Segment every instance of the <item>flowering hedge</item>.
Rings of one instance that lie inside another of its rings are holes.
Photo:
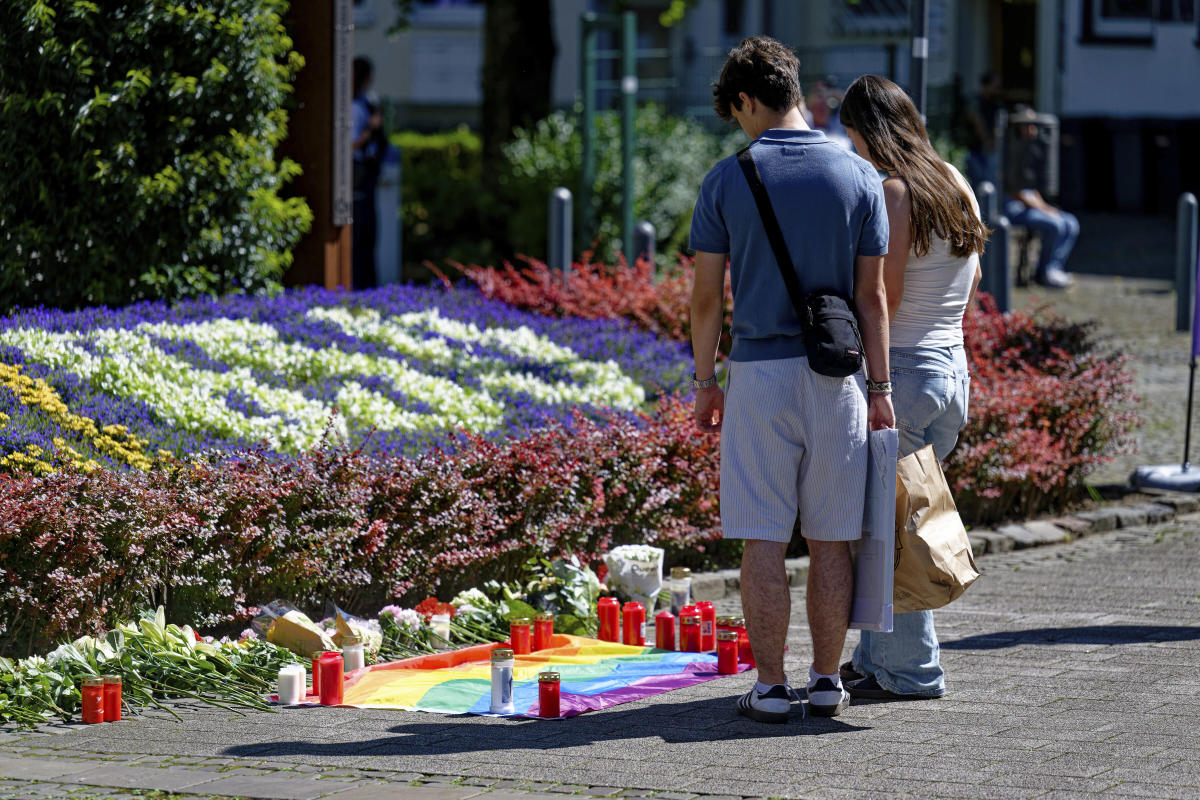
[[[237,297],[176,305],[145,303],[119,310],[93,309],[72,313],[35,309],[0,318],[0,415],[0,466],[44,473],[63,465],[146,468],[158,450],[181,456],[210,449],[235,451],[264,441],[271,452],[295,454],[316,446],[329,426],[352,445],[384,453],[413,453],[435,445],[452,446],[458,430],[498,437],[523,435],[548,423],[569,420],[577,407],[593,415],[614,410],[632,412],[678,381],[686,369],[681,346],[615,320],[547,319],[480,296],[478,291],[391,287],[352,295],[314,290],[290,292],[272,299]]]
[[[1069,324],[1043,308],[1027,313],[998,314],[991,298],[981,294],[979,307],[969,310],[964,323],[964,335],[972,376],[970,421],[945,466],[964,517],[977,524],[1059,510],[1086,495],[1085,480],[1095,468],[1131,446],[1130,432],[1140,423],[1132,409],[1136,402],[1125,357],[1100,349],[1093,324]],[[488,296],[536,313],[623,318],[681,342],[688,342],[688,294],[693,274],[690,260],[682,259],[677,270],[656,281],[646,264],[610,268],[586,263],[578,265],[564,282],[541,262],[529,260],[524,267],[457,267]],[[725,330],[729,327],[731,299],[726,297]]]
[[[564,275],[552,270],[542,261],[525,257],[520,268],[507,264],[502,268],[450,263],[452,267],[475,283],[486,297],[499,300],[513,307],[552,317],[575,317],[589,319],[625,319],[646,330],[681,343],[690,343],[690,297],[694,274],[693,259],[681,255],[675,269],[656,277],[652,264],[642,260],[631,266],[621,262],[615,267],[593,263],[587,253],[585,258]],[[732,303],[730,284],[725,282],[725,323],[720,345],[721,352],[728,354],[731,341],[728,334]]]
[[[1069,323],[1046,312],[997,314],[992,298],[984,296],[981,309],[968,315],[964,331],[972,373],[971,420],[946,464],[947,474],[963,516],[980,524],[1008,518],[1025,518],[1061,508],[1084,495],[1086,477],[1097,467],[1133,445],[1129,435],[1140,422],[1132,408],[1136,402],[1126,357],[1100,350],[1095,337],[1095,323]]]
[[[666,398],[653,415],[621,415],[599,423],[580,416],[521,439],[493,441],[471,436],[454,454],[435,450],[414,457],[381,455],[348,448],[316,449],[286,460],[265,451],[248,451],[234,460],[161,461],[149,470],[61,470],[46,476],[0,475],[0,640],[0,651],[23,651],[65,634],[90,633],[127,616],[147,601],[163,603],[171,614],[203,626],[246,619],[255,605],[280,597],[311,608],[335,597],[347,610],[372,610],[392,598],[467,588],[489,579],[516,579],[528,558],[573,552],[590,562],[615,543],[655,543],[693,561],[718,534],[716,441],[693,433],[689,404]]]

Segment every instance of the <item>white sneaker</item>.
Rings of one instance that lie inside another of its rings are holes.
[[[788,719],[793,693],[786,684],[775,684],[766,693],[759,693],[756,686],[751,688],[746,694],[739,698],[737,705],[738,713],[758,722],[777,724],[786,723]]]
[[[808,685],[807,691],[810,710],[814,715],[832,717],[838,715],[850,705],[851,697],[839,680],[837,685],[828,678],[820,678],[814,683]]]

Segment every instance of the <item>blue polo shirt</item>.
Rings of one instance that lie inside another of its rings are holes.
[[[887,251],[889,229],[880,177],[867,161],[845,150],[818,131],[770,129],[753,142],[750,148],[784,235],[803,292],[829,291],[849,298],[853,296],[855,256],[883,256]],[[704,179],[693,214],[689,245],[692,250],[730,255],[731,284],[734,299],[732,360],[743,361],[780,359],[805,355],[800,321],[792,306],[748,184],[735,156],[730,156],[717,163]]]

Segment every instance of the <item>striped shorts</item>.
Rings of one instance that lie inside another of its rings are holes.
[[[852,541],[861,537],[867,460],[867,415],[865,381],[861,373],[845,378],[826,377],[811,370],[805,357],[773,360],[730,362],[721,437],[720,510],[724,537],[782,542],[790,542],[797,518],[804,538],[821,541]]]

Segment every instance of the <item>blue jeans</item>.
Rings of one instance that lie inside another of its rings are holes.
[[[967,420],[970,380],[964,347],[892,348],[889,353],[900,457],[909,454],[931,443],[938,457],[943,460],[953,447]],[[854,669],[865,676],[873,676],[884,689],[900,694],[937,698],[945,693],[944,673],[940,664],[940,650],[931,610],[895,614],[893,631],[889,634],[863,631],[852,658]]]
[[[1057,215],[1044,212],[1027,206],[1019,200],[1010,199],[1005,202],[1005,215],[1012,224],[1028,228],[1039,236],[1041,246],[1036,276],[1041,277],[1045,276],[1050,268],[1065,270],[1067,261],[1079,234],[1079,224],[1077,218],[1068,212],[1060,210]]]

